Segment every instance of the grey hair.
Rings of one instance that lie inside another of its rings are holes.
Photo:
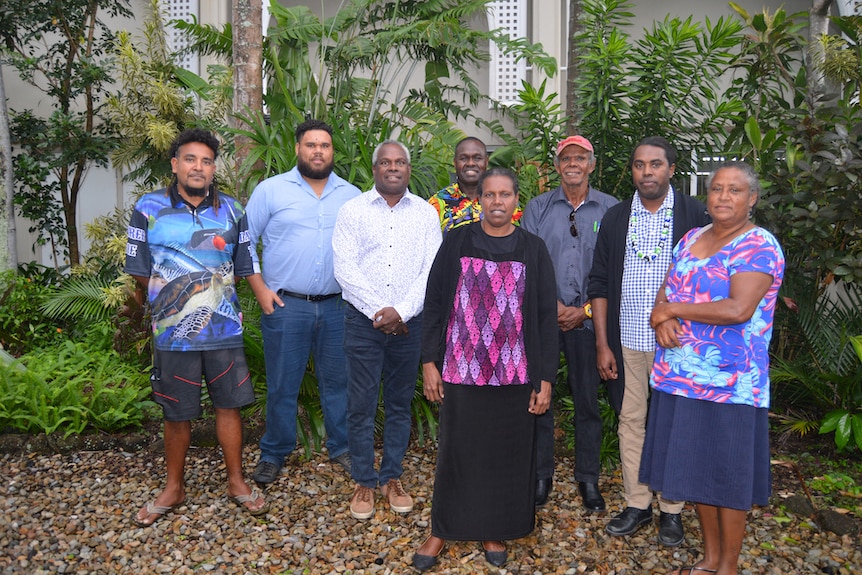
[[[753,167],[746,163],[741,161],[726,161],[721,164],[712,172],[707,181],[707,191],[711,186],[716,174],[723,169],[735,169],[743,173],[749,186],[749,190],[750,194],[759,196],[762,189],[759,178]]]
[[[411,157],[410,152],[406,145],[397,140],[393,139],[387,139],[376,146],[373,152],[372,157],[372,166],[377,164],[378,155],[381,148],[386,145],[393,144],[399,146],[403,151],[405,153],[408,165],[411,163]]]

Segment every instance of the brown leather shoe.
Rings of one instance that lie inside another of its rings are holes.
[[[374,514],[374,489],[356,484],[350,503],[350,512],[353,517],[357,519],[368,519]]]
[[[413,502],[412,498],[404,489],[399,479],[390,479],[388,483],[382,486],[381,491],[384,496],[388,501],[393,512],[404,513],[410,512],[413,508]]]

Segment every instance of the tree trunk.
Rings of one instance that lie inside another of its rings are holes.
[[[233,10],[233,54],[234,76],[234,114],[247,115],[262,111],[262,0],[235,0]],[[235,141],[237,167],[241,166],[249,154],[250,140],[243,136],[236,136]],[[236,194],[241,201],[245,201],[246,184],[238,179],[236,185]],[[240,120],[234,117],[234,127],[242,129],[248,127]]]
[[[834,0],[813,0],[811,9],[809,13],[809,34],[808,38],[809,48],[809,56],[807,66],[807,73],[809,84],[809,97],[813,106],[817,106],[819,100],[825,92],[826,86],[825,76],[819,66],[823,59],[823,50],[820,40],[823,35],[828,34],[829,22],[829,10]]]
[[[580,0],[569,0],[569,19],[567,44],[568,48],[567,57],[566,102],[566,131],[568,135],[574,135],[578,133],[578,128],[580,113],[577,106],[577,87],[576,82],[578,74],[579,54],[574,38],[581,32],[580,15]]]
[[[10,128],[4,81],[2,64],[0,64],[0,175],[2,179],[0,183],[0,194],[4,199],[0,209],[0,237],[2,237],[2,230],[6,230],[6,242],[0,248],[0,269],[17,269],[17,249],[15,217],[13,200],[14,190]]]

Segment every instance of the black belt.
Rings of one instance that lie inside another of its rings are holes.
[[[318,302],[333,298],[341,295],[340,292],[321,295],[307,295],[293,292],[281,289],[276,292],[279,297],[283,296],[287,296],[300,299],[303,299],[309,302]]]

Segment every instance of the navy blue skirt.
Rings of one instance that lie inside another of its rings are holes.
[[[748,511],[751,505],[767,505],[771,494],[771,478],[768,417],[768,409],[744,405],[719,403],[676,396],[654,390],[651,397],[640,470],[639,479],[668,500],[684,501]]]

